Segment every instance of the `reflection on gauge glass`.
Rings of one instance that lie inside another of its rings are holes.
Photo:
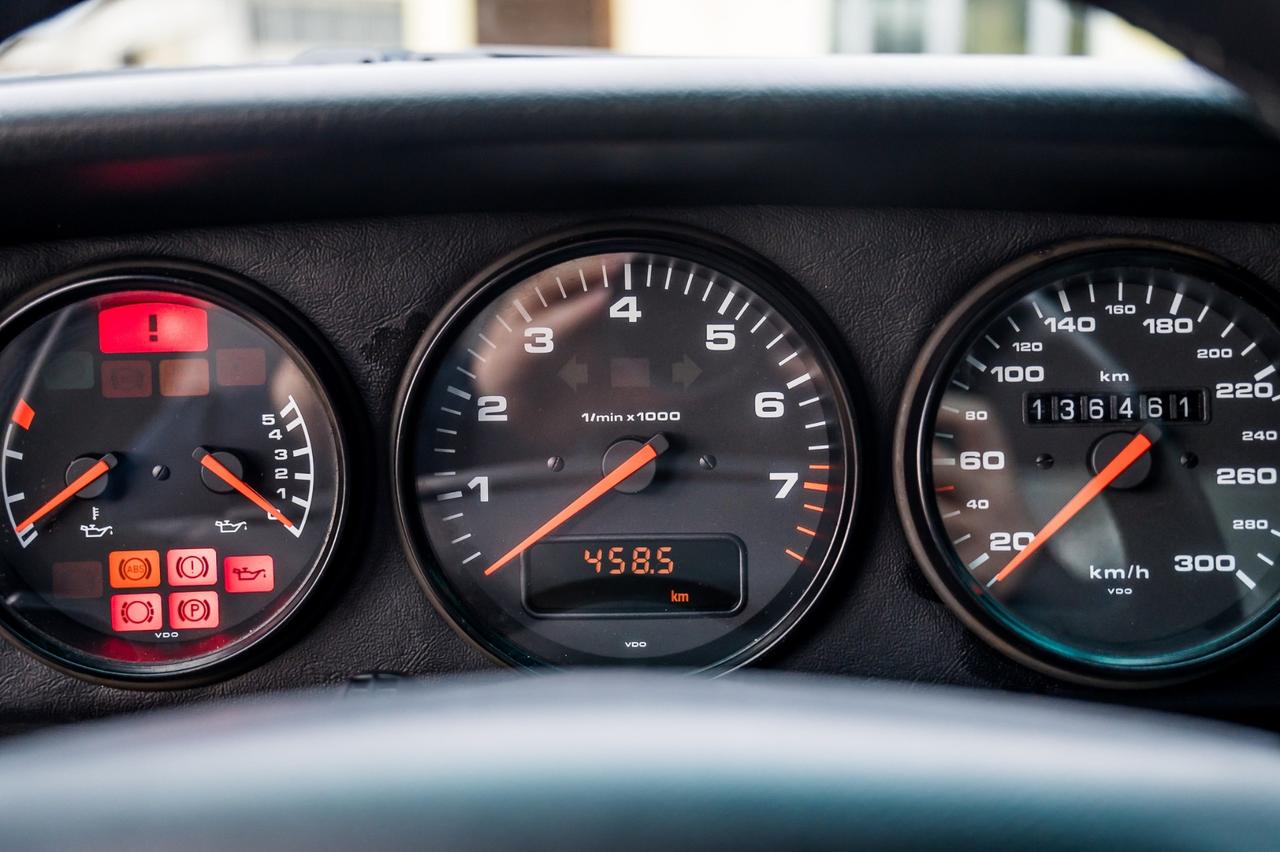
[[[1020,659],[1077,679],[1153,681],[1188,675],[1248,641],[1274,621],[1280,594],[1280,520],[1277,473],[1280,468],[1280,337],[1272,294],[1242,274],[1198,254],[1165,246],[1120,247],[1108,243],[1060,249],[997,275],[957,308],[930,341],[916,371],[899,429],[900,497],[918,554],[940,592],[983,636]]]
[[[836,564],[853,506],[857,454],[851,407],[831,354],[775,273],[736,256],[650,235],[564,240],[483,277],[428,334],[406,383],[397,433],[398,498],[404,530],[431,598],[449,617],[496,657],[521,665],[645,664],[723,670],[757,657],[793,625],[819,593]]]
[[[175,679],[215,670],[263,639],[286,619],[316,583],[332,548],[343,504],[343,447],[331,402],[306,354],[263,314],[222,294],[243,285],[208,271],[184,268],[180,271],[106,272],[51,289],[26,304],[0,326],[0,401],[7,411],[0,468],[4,510],[0,571],[3,621],[12,639],[58,665],[89,676],[135,683]]]

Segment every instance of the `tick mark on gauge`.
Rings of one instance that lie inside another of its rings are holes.
[[[985,372],[987,369],[987,365],[972,355],[968,355],[965,360],[972,366],[981,372]]]
[[[1274,560],[1261,553],[1256,553],[1257,557],[1263,562],[1269,566],[1274,566]]]
[[[984,552],[984,553],[977,557],[966,565],[971,571],[976,569],[985,563],[990,559],[989,554]]]
[[[804,557],[790,549],[786,549],[784,552],[791,557],[799,562],[804,563]]]
[[[1248,589],[1252,590],[1256,588],[1256,583],[1243,570],[1238,569],[1235,575]]]

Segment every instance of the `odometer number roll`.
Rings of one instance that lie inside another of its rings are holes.
[[[1246,274],[1200,252],[1162,243],[1106,240],[1063,246],[1012,265],[986,281],[942,323],[920,356],[900,419],[897,438],[899,502],[912,544],[933,585],[965,621],[989,642],[1022,662],[1067,678],[1094,683],[1152,684],[1193,675],[1254,639],[1275,620],[1280,592],[1280,483],[1280,335],[1273,292]]]
[[[438,609],[473,641],[502,661],[526,667],[631,664],[721,671],[743,664],[769,649],[808,609],[834,570],[849,527],[857,479],[857,446],[852,408],[835,359],[797,289],[768,266],[731,248],[644,228],[620,233],[568,235],[537,246],[481,275],[426,333],[403,388],[395,446],[399,519],[421,580]]]

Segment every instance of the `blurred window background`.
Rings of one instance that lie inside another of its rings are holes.
[[[328,48],[402,49],[431,53],[459,53],[489,46],[592,49],[648,56],[802,56],[873,53],[1087,55],[1142,63],[1177,56],[1170,48],[1112,15],[1065,0],[93,0],[8,42],[0,51],[0,73],[62,73],[130,66],[230,65],[288,61],[305,52]]]

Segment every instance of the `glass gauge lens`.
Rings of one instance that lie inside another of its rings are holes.
[[[847,530],[854,494],[856,446],[850,405],[830,353],[801,311],[758,266],[682,244],[640,238],[588,240],[543,250],[483,280],[431,331],[409,378],[396,438],[402,522],[428,590],[445,613],[500,659],[525,665],[648,664],[700,669],[736,666],[760,654],[801,616],[830,576]]]
[[[0,401],[6,414],[0,470],[4,512],[0,549],[0,612],[11,635],[27,648],[80,673],[135,682],[174,677],[217,666],[262,640],[291,613],[315,583],[332,547],[343,500],[341,442],[331,403],[306,355],[262,315],[218,292],[239,284],[190,270],[190,280],[161,273],[117,274],[60,287],[27,304],[0,327]]]
[[[1271,294],[1226,267],[1181,249],[1065,249],[997,276],[947,318],[922,357],[899,438],[906,465],[899,483],[918,553],[944,596],[987,638],[1020,657],[1077,677],[1158,679],[1194,670],[1250,639],[1275,619],[1280,588],[1280,520],[1277,473],[1280,468],[1280,341]]]

